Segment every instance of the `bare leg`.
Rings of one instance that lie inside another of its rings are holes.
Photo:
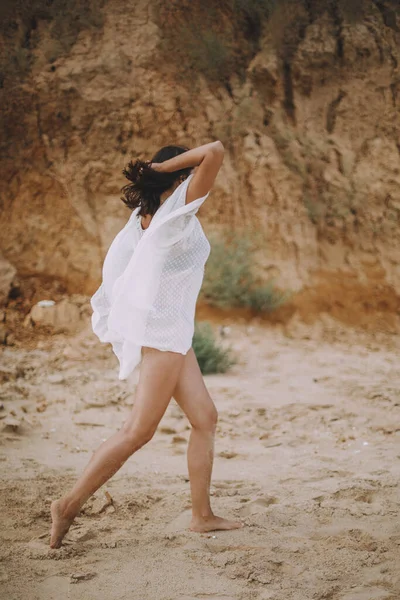
[[[53,522],[51,536],[50,547],[55,548],[60,547],[62,540],[82,506],[93,493],[121,468],[125,461],[136,451],[144,445],[152,438],[163,415],[169,403],[185,358],[182,354],[161,351],[150,348],[143,348],[143,355],[134,406],[130,415],[123,427],[102,444],[95,452],[86,468],[72,489],[60,499],[52,502],[51,513]]]
[[[214,455],[214,448],[215,430],[218,416],[216,408],[207,390],[194,352],[192,347],[185,358],[173,396],[188,418],[192,427],[189,441],[187,454],[192,502],[192,519],[190,527],[192,531],[203,532],[221,529],[233,529],[242,527],[243,523],[227,520],[213,514],[210,503],[210,487]]]

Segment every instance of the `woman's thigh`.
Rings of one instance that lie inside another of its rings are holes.
[[[176,401],[188,418],[193,427],[201,429],[205,428],[209,429],[212,424],[216,422],[217,418],[217,410],[213,401],[207,389],[195,354],[192,347],[185,356],[183,365],[179,375],[178,380],[172,394]]]
[[[131,429],[152,435],[156,429],[170,401],[185,359],[185,355],[173,352],[166,352],[152,348],[142,347],[142,359],[140,367],[139,380],[136,388],[134,404],[130,415],[124,425],[124,429]]]

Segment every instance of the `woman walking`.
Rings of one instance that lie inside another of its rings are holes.
[[[110,342],[119,361],[119,379],[124,380],[140,364],[140,371],[133,409],[123,426],[96,450],[83,473],[69,492],[51,504],[52,525],[50,547],[58,548],[74,519],[90,496],[122,467],[126,460],[152,438],[173,396],[192,424],[187,456],[192,504],[191,531],[201,532],[240,528],[244,524],[216,516],[210,506],[210,486],[214,454],[214,439],[217,420],[217,410],[207,390],[191,344],[194,330],[195,305],[202,282],[205,264],[211,248],[195,213],[208,196],[223,161],[224,147],[218,140],[193,149],[177,146],[167,146],[158,151],[150,162],[136,161],[123,170],[130,183],[123,188],[123,201],[133,211],[129,221],[113,240],[104,262],[102,284],[91,299],[93,330],[102,342]]]

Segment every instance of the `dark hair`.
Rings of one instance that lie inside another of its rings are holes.
[[[161,194],[170,188],[182,176],[186,178],[190,173],[192,169],[191,167],[172,172],[167,172],[163,173],[152,169],[150,165],[152,162],[157,163],[163,162],[187,151],[188,147],[170,145],[161,148],[153,157],[150,161],[143,161],[138,159],[134,162],[130,161],[127,166],[123,170],[123,174],[131,183],[124,186],[121,190],[123,194],[121,198],[125,205],[132,210],[140,206],[138,213],[142,216],[149,214],[153,216],[159,207]]]

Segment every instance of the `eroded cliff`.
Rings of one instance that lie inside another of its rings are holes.
[[[150,157],[159,146],[176,142],[193,146],[219,137],[227,147],[226,158],[216,186],[201,213],[206,231],[230,229],[258,235],[257,265],[264,280],[275,276],[279,287],[295,291],[292,302],[304,317],[326,311],[348,322],[366,323],[372,314],[398,327],[400,280],[399,216],[400,212],[399,65],[400,18],[395,4],[388,2],[358,2],[354,13],[346,12],[340,2],[283,2],[255,22],[239,5],[242,20],[236,31],[230,2],[212,10],[211,4],[160,3],[143,0],[131,4],[110,0],[95,11],[97,20],[82,25],[68,49],[57,47],[51,21],[38,16],[22,25],[12,11],[7,13],[8,25],[2,35],[3,70],[1,96],[1,251],[22,278],[33,275],[61,281],[69,292],[92,294],[100,282],[102,261],[111,241],[130,215],[119,199],[124,164],[134,156]],[[10,52],[4,49],[25,34],[25,56],[30,55],[30,65],[22,75],[10,68]]]

